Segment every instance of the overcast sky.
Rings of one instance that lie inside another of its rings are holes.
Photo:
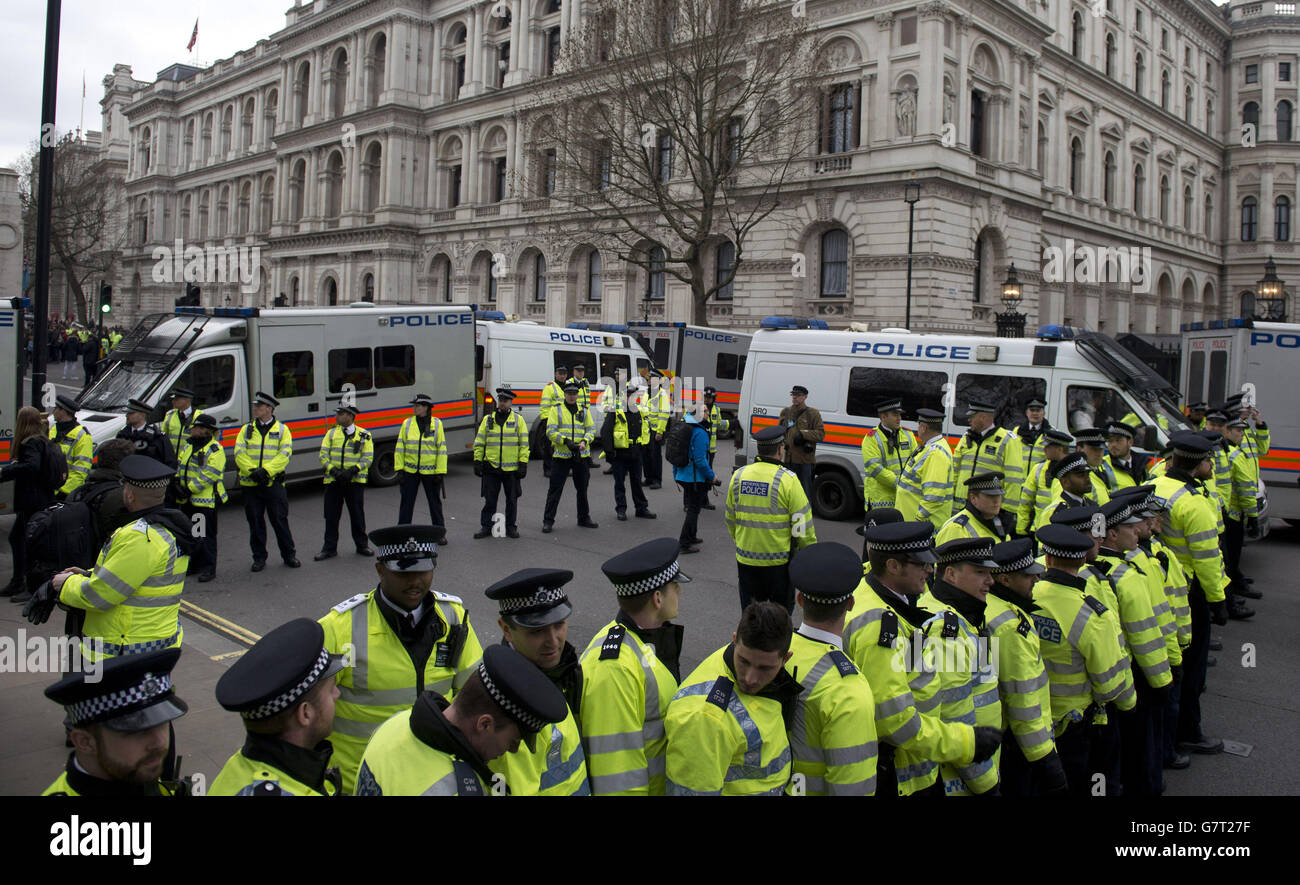
[[[60,33],[56,127],[60,134],[78,128],[82,112],[82,78],[85,74],[85,130],[101,130],[100,101],[103,95],[102,80],[118,62],[132,67],[134,78],[152,82],[159,71],[175,62],[191,63],[194,58],[186,49],[197,17],[199,21],[197,56],[205,65],[247,48],[285,26],[284,12],[293,5],[293,0],[144,0],[63,0]],[[8,23],[0,58],[0,90],[0,166],[12,166],[40,135],[46,13],[46,3],[41,0],[1,0]]]

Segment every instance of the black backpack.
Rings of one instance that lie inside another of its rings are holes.
[[[695,429],[703,429],[700,425],[687,423],[682,420],[674,420],[664,436],[664,457],[670,465],[677,468],[684,468],[691,463],[690,450],[692,435]]]
[[[32,515],[26,525],[25,538],[29,556],[34,563],[59,570],[72,566],[88,569],[94,565],[103,542],[97,535],[95,517],[105,495],[120,485],[115,482],[98,483],[92,488],[81,487],[73,493],[73,499],[66,503],[56,503]]]
[[[45,439],[39,483],[44,491],[51,496],[57,493],[67,480],[69,468],[66,456],[61,446],[56,440]]]

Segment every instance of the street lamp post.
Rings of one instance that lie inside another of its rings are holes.
[[[920,185],[914,179],[904,185],[904,200],[909,206],[908,247],[907,279],[906,290],[905,318],[904,327],[910,329],[911,324],[912,287],[913,273],[913,248],[914,214],[915,205],[920,196]]]
[[[1020,305],[1022,298],[1022,291],[1013,262],[1008,269],[1008,276],[1002,287],[1001,300],[1006,310],[998,315],[996,319],[998,337],[1015,338],[1023,338],[1026,321],[1026,316],[1015,309]]]
[[[1287,318],[1285,283],[1277,276],[1275,263],[1270,255],[1265,266],[1265,275],[1258,283],[1255,310],[1255,318],[1275,322],[1286,322]]]

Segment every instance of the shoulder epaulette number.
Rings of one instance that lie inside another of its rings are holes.
[[[828,653],[828,655],[839,671],[841,676],[845,677],[857,674],[859,671],[851,660],[840,649],[831,649]]]
[[[366,601],[368,594],[358,594],[333,606],[332,610],[339,613],[344,613],[360,605]]]
[[[463,599],[457,595],[447,594],[433,589],[432,593],[435,598],[441,601],[459,604],[463,606]]]
[[[725,710],[727,709],[733,694],[734,687],[732,681],[724,676],[719,676],[715,681],[706,698],[707,702]]]
[[[892,647],[899,634],[899,626],[897,614],[891,610],[887,610],[882,613],[880,621],[880,631],[877,644],[882,647]]]
[[[964,513],[958,515],[954,520],[955,523],[964,527],[968,525],[969,521],[969,516]]]
[[[1028,620],[1023,613],[1017,612],[1018,621],[1017,630],[1022,636],[1027,637],[1032,628]]]
[[[371,433],[363,429],[359,431],[359,436],[364,440],[371,440]]]
[[[626,634],[626,628],[620,624],[614,624],[602,643],[599,660],[615,660],[619,658],[622,644]]]
[[[1103,603],[1091,596],[1085,595],[1084,600],[1099,616],[1105,614],[1108,609]]]
[[[957,614],[950,610],[943,611],[943,619],[944,623],[941,636],[946,639],[952,639],[957,637],[959,630],[959,620]]]

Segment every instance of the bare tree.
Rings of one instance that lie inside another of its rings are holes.
[[[54,182],[51,221],[50,256],[52,272],[62,272],[75,298],[79,322],[88,325],[99,320],[89,315],[87,288],[93,280],[109,277],[127,238],[122,190],[119,183],[103,167],[98,149],[70,132],[62,137],[54,149]],[[34,257],[37,207],[37,149],[34,145],[18,160],[19,188],[24,220],[26,254]]]
[[[808,115],[815,109],[807,82],[813,71],[812,40],[798,4],[765,0],[605,0],[561,52],[555,87],[539,91],[528,111],[531,133],[529,173],[516,169],[516,193],[558,202],[561,210],[551,225],[559,239],[591,243],[652,274],[666,273],[691,287],[694,323],[707,324],[707,301],[734,280],[754,228],[781,206],[782,189],[795,163],[809,155],[813,134]],[[730,273],[708,275],[708,248],[726,239],[735,247]]]

